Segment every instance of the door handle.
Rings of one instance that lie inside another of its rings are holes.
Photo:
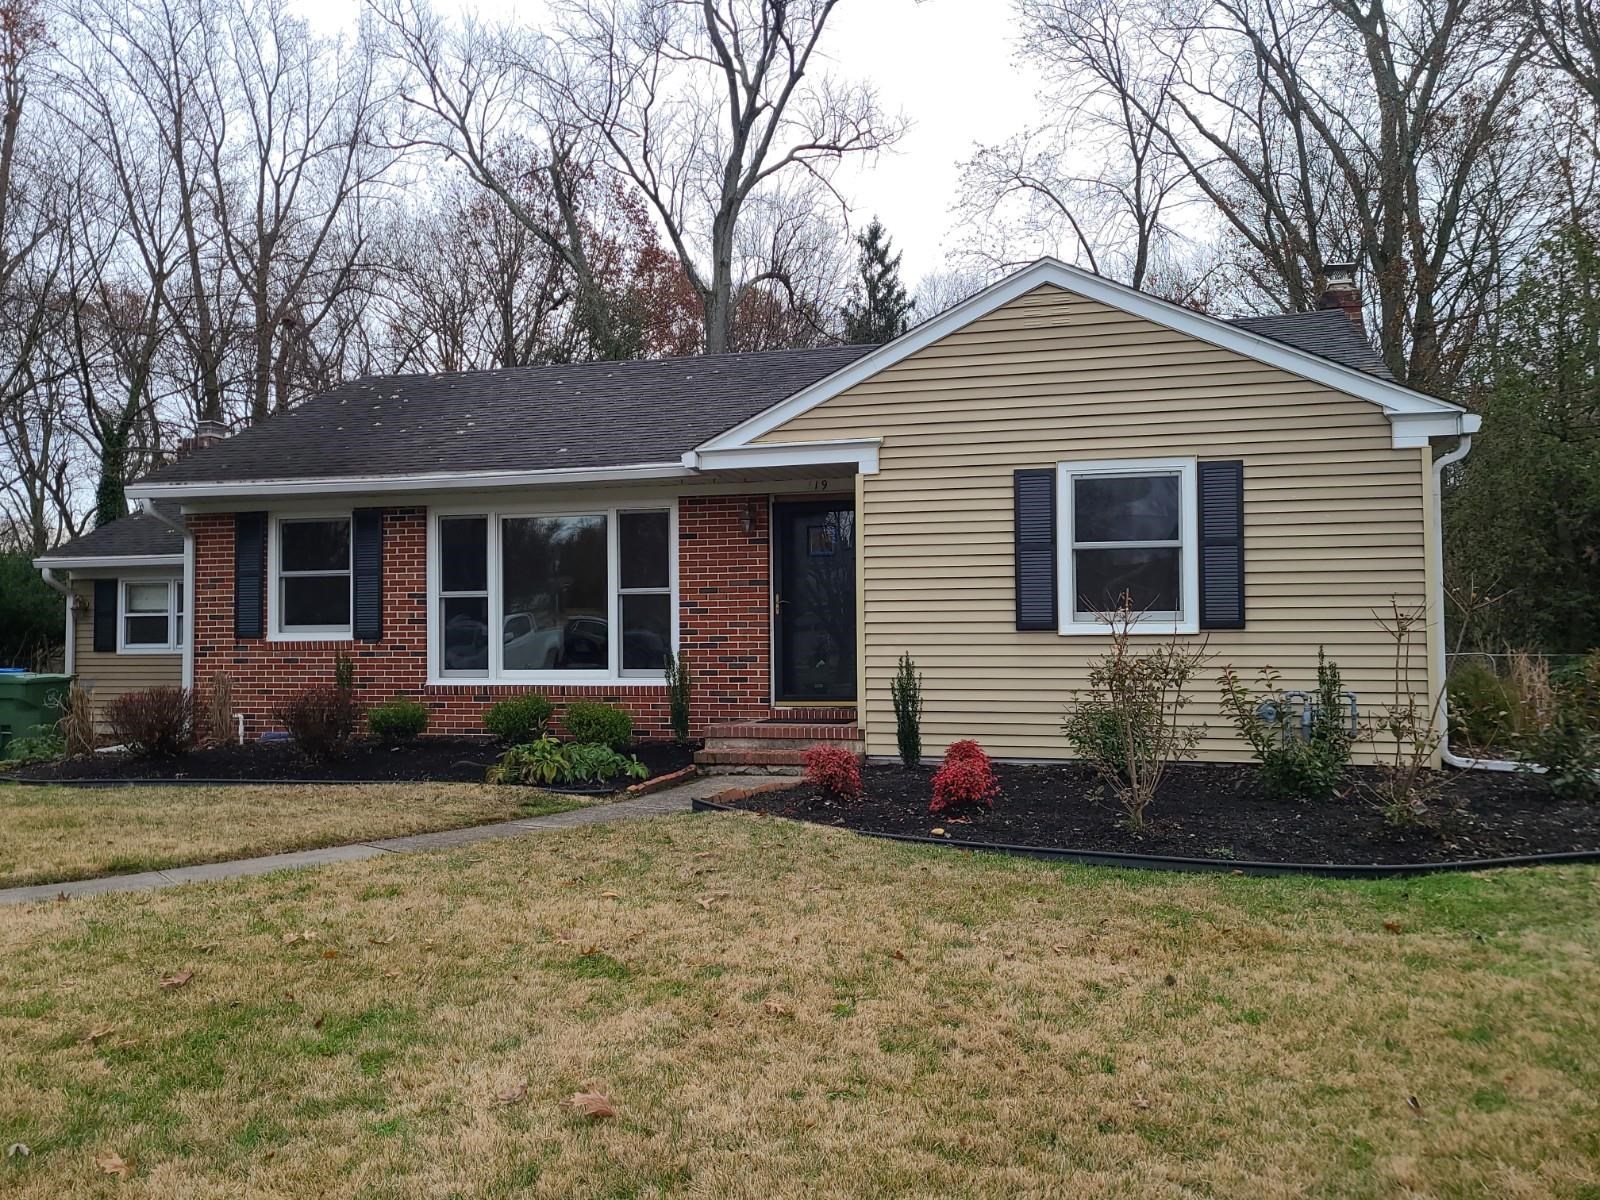
[[[785,602],[779,593],[775,592],[773,600],[773,611],[775,615],[781,614],[781,610]]]

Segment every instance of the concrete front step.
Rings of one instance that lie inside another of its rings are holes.
[[[802,768],[804,764],[804,748],[788,748],[724,749],[709,746],[695,754],[695,764],[701,768],[714,767],[764,766],[769,767],[782,766]]]

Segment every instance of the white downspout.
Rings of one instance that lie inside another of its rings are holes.
[[[1435,719],[1439,723],[1441,760],[1446,764],[1461,769],[1473,769],[1500,772],[1523,770],[1544,771],[1540,767],[1503,759],[1481,759],[1458,756],[1451,751],[1448,740],[1448,715],[1444,639],[1442,635],[1435,641],[1433,678],[1437,680],[1439,688]],[[1445,593],[1443,573],[1443,554],[1442,475],[1444,468],[1464,459],[1470,451],[1473,434],[1464,431],[1456,448],[1434,460],[1432,497],[1433,501],[1434,545],[1435,610],[1442,629],[1445,610]]]
[[[183,688],[192,690],[194,686],[194,666],[193,651],[195,636],[194,590],[195,570],[195,548],[193,535],[184,522],[171,520],[161,513],[150,500],[140,500],[138,504],[141,512],[152,517],[180,534],[184,544],[183,560],[184,619],[185,633],[181,654],[181,675]]]
[[[55,576],[53,568],[45,566],[41,568],[42,578],[48,586],[62,594],[65,600],[65,639],[63,668],[65,674],[73,676],[75,664],[75,618],[72,589],[69,584],[60,580]]]

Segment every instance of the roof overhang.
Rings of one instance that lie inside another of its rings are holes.
[[[1377,405],[1392,421],[1395,448],[1426,445],[1429,438],[1473,432],[1477,418],[1460,407],[1294,347],[1202,313],[1182,307],[1050,258],[1044,258],[1002,279],[931,320],[706,442],[696,449],[698,455],[748,448],[759,438],[983,316],[1043,285],[1052,285]]]
[[[685,453],[682,460],[686,468],[709,472],[721,470],[755,470],[779,468],[803,469],[830,466],[853,465],[860,474],[869,475],[878,472],[878,452],[881,439],[873,438],[744,446],[721,449],[703,448]]]
[[[49,568],[60,570],[125,569],[137,567],[182,566],[185,558],[182,554],[170,555],[116,555],[63,557],[41,556],[32,560],[32,565],[39,569]]]
[[[632,464],[605,467],[567,468],[527,471],[458,472],[434,472],[405,475],[363,476],[235,481],[202,481],[133,483],[128,485],[127,494],[136,500],[188,500],[299,497],[358,493],[365,495],[416,493],[463,489],[488,489],[563,484],[640,482],[690,478],[696,473],[679,462]]]

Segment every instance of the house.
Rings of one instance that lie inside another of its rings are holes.
[[[1095,614],[1126,590],[1145,613],[1140,632],[1208,639],[1212,654],[1249,677],[1271,664],[1290,688],[1310,685],[1323,646],[1367,712],[1393,698],[1394,648],[1375,618],[1392,600],[1430,613],[1399,690],[1428,705],[1443,683],[1436,450],[1472,434],[1477,418],[1393,381],[1350,317],[1354,282],[1331,290],[1325,312],[1227,322],[1181,308],[1051,260],[1040,260],[887,345],[356,380],[158,471],[128,489],[158,514],[181,511],[189,601],[168,606],[183,679],[200,689],[226,671],[250,736],[274,728],[273,707],[300,688],[332,680],[335,654],[349,652],[365,702],[415,695],[431,708],[433,732],[476,733],[486,705],[511,692],[535,688],[557,702],[594,697],[626,706],[647,735],[668,732],[663,652],[676,647],[691,663],[693,731],[718,737],[710,758],[727,764],[831,736],[880,756],[896,751],[889,679],[907,651],[926,677],[925,743],[932,754],[954,739],[974,736],[1001,758],[1065,758],[1059,719],[1107,638]],[[1203,757],[1245,756],[1205,679],[1189,715],[1206,724]],[[96,585],[95,616],[114,593],[125,625],[155,594]],[[74,562],[88,558],[80,541],[57,553]]]
[[[66,610],[65,670],[91,691],[99,711],[123,693],[159,686],[180,686],[184,680],[185,603],[188,592],[184,584],[185,544],[180,509],[162,504],[101,527],[33,560],[48,582],[64,593]]]

